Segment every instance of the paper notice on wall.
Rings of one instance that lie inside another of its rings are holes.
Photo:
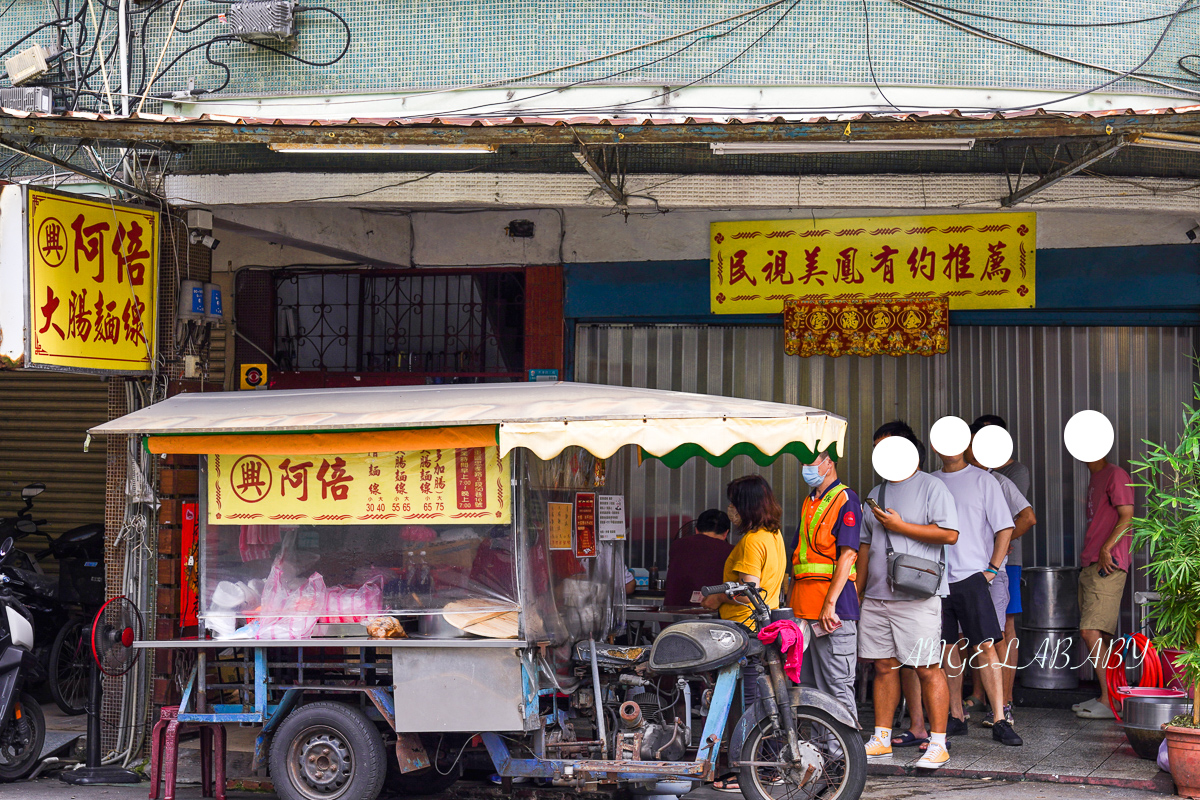
[[[573,519],[574,509],[572,503],[559,503],[549,502],[547,507],[548,543],[550,550],[573,550]]]
[[[626,527],[624,503],[623,495],[602,495],[597,498],[597,523],[598,537],[600,541],[624,541],[626,537]]]

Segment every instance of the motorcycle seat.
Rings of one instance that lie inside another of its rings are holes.
[[[32,590],[37,596],[48,599],[56,599],[58,595],[58,582],[55,578],[27,570],[13,568],[12,572]]]
[[[56,556],[63,557],[77,551],[94,551],[98,554],[102,553],[105,531],[103,523],[89,523],[68,530],[55,539],[51,547]]]

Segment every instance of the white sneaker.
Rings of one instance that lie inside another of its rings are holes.
[[[922,757],[916,762],[914,766],[919,769],[936,769],[945,765],[950,760],[950,755],[946,748],[940,744],[936,744],[931,741]]]

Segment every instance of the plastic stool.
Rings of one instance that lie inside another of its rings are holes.
[[[199,730],[200,743],[202,796],[226,800],[226,731],[221,723],[200,722],[182,722],[178,720],[179,706],[166,706],[161,708],[160,718],[153,727],[151,737],[150,791],[149,800],[158,800],[160,777],[165,783],[164,800],[175,800],[179,734]]]

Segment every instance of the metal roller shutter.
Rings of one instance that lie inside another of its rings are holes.
[[[20,489],[29,482],[44,481],[48,490],[35,501],[35,517],[49,521],[44,530],[56,535],[80,524],[104,521],[106,466],[106,445],[103,436],[93,440],[87,454],[82,451],[87,429],[108,419],[107,380],[99,377],[24,370],[0,372],[0,517],[12,516],[21,508]]]

